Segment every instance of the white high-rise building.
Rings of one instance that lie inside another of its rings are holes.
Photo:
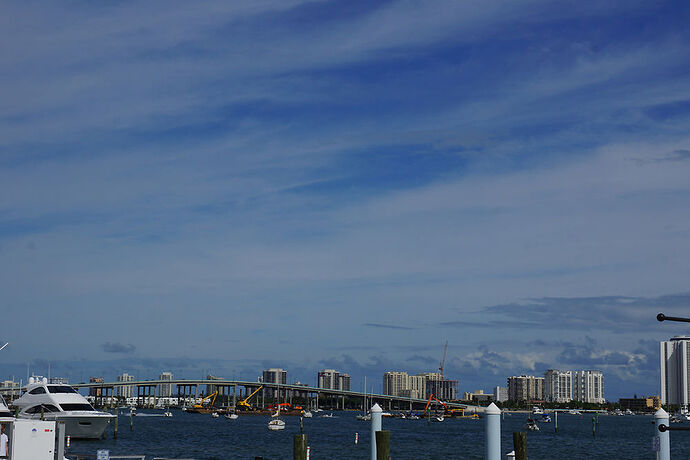
[[[133,387],[130,385],[117,386],[117,397],[130,398],[133,396]],[[134,376],[130,375],[126,373],[122,373],[124,374],[117,376],[117,382],[130,382],[134,381]]]
[[[167,383],[159,385],[159,397],[172,397],[172,385]],[[162,372],[159,376],[159,380],[166,381],[173,381],[173,372]]]
[[[339,371],[331,369],[324,369],[318,373],[318,387],[326,389],[340,389],[340,375]]]
[[[688,375],[690,355],[690,337],[683,336],[679,336],[660,343],[660,375],[661,379],[660,398],[663,405],[670,404],[684,406],[690,405],[690,389],[688,383]]]
[[[565,403],[571,401],[573,398],[573,390],[572,371],[560,371],[555,369],[551,369],[544,373],[545,377],[544,397],[546,401],[551,402]]]
[[[494,389],[493,393],[493,397],[494,401],[500,402],[504,402],[508,400],[508,389],[509,388],[505,387],[496,386]]]
[[[573,372],[573,399],[580,402],[601,404],[605,403],[604,394],[603,375],[601,371],[587,370]]]
[[[383,388],[384,394],[394,396],[403,396],[403,392],[409,389],[409,377],[407,372],[401,372],[396,371],[392,372],[386,372],[383,377]]]

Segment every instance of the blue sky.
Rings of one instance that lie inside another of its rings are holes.
[[[213,374],[253,380],[266,365],[287,368],[289,380],[315,383],[316,370],[330,366],[352,374],[355,389],[366,375],[379,391],[384,370],[428,371],[437,369],[445,340],[449,340],[446,375],[459,379],[461,392],[504,385],[506,376],[523,373],[540,374],[549,368],[604,370],[607,398],[658,392],[658,341],[688,331],[684,326],[653,321],[657,312],[690,316],[690,62],[687,2],[615,1],[355,2],[280,0],[245,2],[4,2],[0,8],[0,296],[3,324],[0,338],[12,344],[0,354],[0,376],[25,376],[27,363],[35,372],[61,374],[76,382],[95,374],[111,378],[121,371],[148,378],[169,369],[182,378]]]

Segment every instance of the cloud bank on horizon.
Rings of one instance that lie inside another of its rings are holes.
[[[5,3],[0,6],[0,89],[0,283],[5,339],[13,344],[1,353],[0,362],[19,373],[27,361],[76,363],[106,374],[144,365],[176,367],[178,373],[236,373],[252,379],[266,365],[286,366],[294,378],[309,382],[317,368],[341,366],[341,371],[376,380],[385,369],[436,370],[444,341],[450,340],[447,373],[460,380],[462,391],[504,384],[506,375],[557,368],[600,368],[606,372],[607,397],[658,392],[657,342],[687,330],[680,325],[655,324],[656,312],[689,316],[690,235],[690,7],[684,2],[627,1],[613,2],[460,2],[268,0],[245,2],[48,3]]]

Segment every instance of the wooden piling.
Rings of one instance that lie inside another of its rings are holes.
[[[375,432],[376,440],[376,460],[389,460],[390,454],[390,431],[386,430],[381,430]]]
[[[114,413],[115,417],[114,420],[114,427],[113,438],[116,439],[117,439],[118,429],[118,421],[119,415],[118,410],[119,409],[115,408]]]
[[[133,431],[133,411],[134,410],[130,409],[130,431]]]
[[[293,436],[293,460],[307,460],[307,450],[308,436],[305,434],[298,434]]]
[[[513,432],[513,439],[515,456],[515,460],[527,460],[527,442],[526,432]]]

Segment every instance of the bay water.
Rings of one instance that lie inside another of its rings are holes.
[[[147,460],[155,458],[189,458],[198,460],[253,459],[260,456],[267,460],[292,459],[293,435],[300,433],[300,417],[282,417],[286,422],[286,430],[274,432],[267,429],[268,416],[241,416],[237,419],[213,418],[207,414],[190,414],[175,409],[171,418],[160,417],[161,411],[140,411],[134,419],[134,430],[129,430],[129,416],[124,412],[120,413],[118,439],[113,439],[112,424],[103,440],[73,440],[67,454],[95,454],[98,449],[108,449],[111,455],[146,455]],[[595,437],[592,433],[592,413],[580,415],[560,414],[558,418],[558,433],[554,433],[554,423],[540,423],[540,431],[527,432],[528,456],[530,460],[547,459],[656,459],[656,454],[651,450],[654,433],[653,416],[625,416],[599,415]],[[447,419],[443,422],[383,418],[383,429],[391,431],[391,459],[482,459],[484,455],[484,434],[485,420]],[[307,434],[311,460],[328,459],[370,459],[370,422],[356,421],[356,412],[334,411],[332,417],[321,417],[325,412],[303,419],[303,432]],[[505,416],[502,422],[502,458],[513,449],[512,432],[522,431],[528,414],[514,413]],[[671,432],[672,458],[690,458],[690,432]],[[355,445],[355,433],[359,441]]]

